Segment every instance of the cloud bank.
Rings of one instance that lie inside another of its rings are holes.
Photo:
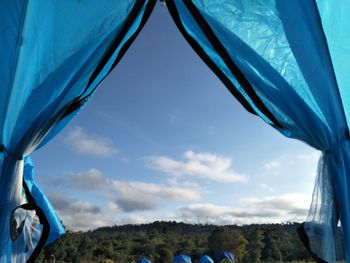
[[[48,197],[50,201],[56,210],[63,223],[68,229],[78,231],[84,231],[104,226],[113,224],[113,214],[117,211],[115,206],[113,204],[109,204],[104,210],[100,207],[85,201],[83,202],[77,200],[66,196],[66,195],[49,192]]]
[[[69,173],[63,178],[57,179],[52,182],[57,187],[61,186],[88,191],[98,194],[106,199],[113,201],[122,212],[130,212],[148,210],[153,210],[157,208],[159,202],[166,201],[195,201],[201,199],[201,188],[195,184],[187,185],[167,185],[151,183],[147,183],[139,181],[125,181],[115,180],[105,177],[98,169],[91,169],[87,171],[76,173]]]
[[[252,197],[250,198],[243,198],[239,200],[240,205],[236,207],[220,206],[208,203],[198,203],[178,208],[183,219],[190,222],[197,222],[198,218],[207,219],[210,223],[219,224],[239,224],[284,222],[289,221],[302,221],[306,218],[311,200],[311,197],[307,195],[298,193],[291,193],[278,196],[272,196],[261,198]]]
[[[77,191],[79,196],[89,196],[89,200],[98,201],[98,205],[88,202],[83,202],[63,195],[53,194],[49,195],[50,199],[67,227],[74,230],[86,230],[102,226],[131,223],[145,223],[157,220],[169,220],[184,221],[190,223],[209,223],[222,225],[229,224],[276,223],[291,221],[302,221],[306,218],[311,200],[311,195],[306,195],[298,192],[279,195],[275,194],[279,190],[271,183],[260,182],[254,186],[261,189],[267,196],[260,197],[250,196],[236,200],[233,205],[218,205],[213,203],[205,197],[207,190],[189,180],[198,178],[223,183],[231,183],[244,182],[248,178],[244,175],[238,173],[232,168],[232,159],[210,153],[196,153],[192,151],[186,151],[181,159],[175,159],[165,156],[154,156],[146,158],[149,167],[167,174],[168,178],[162,183],[145,182],[137,180],[130,180],[126,181],[108,178],[100,170],[92,168],[86,171],[66,173],[62,178],[55,179],[52,185],[56,190],[65,189]],[[293,164],[299,164],[303,161],[308,162],[317,162],[317,154],[297,156],[293,159],[289,158],[283,158],[265,163],[262,168],[269,173],[273,172],[280,173],[281,167],[291,168]]]
[[[247,179],[246,175],[240,174],[233,170],[232,165],[232,159],[210,153],[196,153],[192,151],[186,151],[183,156],[183,160],[178,160],[165,156],[156,156],[148,157],[149,163],[149,167],[156,170],[175,176],[191,176],[209,180],[219,182],[226,183],[245,182]]]

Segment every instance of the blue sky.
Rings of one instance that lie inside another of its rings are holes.
[[[169,16],[167,9],[157,4],[152,16],[121,62],[102,84],[91,101],[63,132],[47,145],[33,154],[33,160],[36,165],[37,181],[52,202],[67,227],[74,230],[85,230],[106,225],[149,222],[156,220],[175,220],[195,223],[238,224],[270,222],[300,221],[306,218],[312,192],[319,153],[303,143],[285,138],[258,118],[245,111],[213,73],[206,66],[187,44]]]

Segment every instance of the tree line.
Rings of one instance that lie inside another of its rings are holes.
[[[232,225],[222,227],[213,225],[191,224],[172,222],[161,222],[157,221],[149,224],[105,227],[86,232],[74,232],[68,231],[63,238],[46,247],[41,254],[37,262],[78,262],[87,263],[91,262],[120,263],[136,262],[137,259],[144,257],[151,259],[153,263],[171,263],[174,255],[183,254],[191,256],[192,262],[196,262],[203,254],[207,254],[215,258],[215,254],[225,251],[233,252],[236,257],[236,262],[248,263],[277,262],[313,262],[311,257],[299,239],[296,232],[299,223],[279,224],[262,224],[238,226]]]

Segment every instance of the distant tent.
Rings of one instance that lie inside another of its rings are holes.
[[[136,262],[139,263],[152,263],[151,260],[144,258],[140,259]]]
[[[323,152],[319,164],[313,199],[307,221],[298,232],[306,247],[317,261],[335,262],[338,247],[334,237],[340,219],[344,238],[344,250],[348,262],[350,257],[350,144],[349,126],[350,122],[350,1],[312,0],[273,0],[269,1],[243,0],[212,0],[208,1],[192,0],[164,0],[179,29],[192,47],[248,111],[258,116],[285,136],[302,141]],[[65,232],[61,222],[53,208],[34,180],[34,171],[30,156],[32,152],[43,146],[62,130],[83,107],[106,76],[118,63],[147,20],[157,0],[91,0],[87,1],[3,0],[0,4],[0,229],[0,263],[35,261],[44,245],[56,240]]]
[[[174,256],[173,261],[172,263],[192,263],[191,258],[189,256],[185,255],[176,255],[178,256]]]
[[[233,263],[235,259],[235,258],[234,254],[226,251],[219,254],[219,256],[217,258],[217,262],[224,263]]]
[[[213,259],[207,255],[203,255],[198,262],[199,263],[214,263]]]

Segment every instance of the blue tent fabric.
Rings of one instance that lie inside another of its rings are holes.
[[[257,115],[285,136],[303,141],[322,152],[322,156],[319,164],[313,199],[308,218],[302,230],[305,243],[316,259],[331,262],[336,261],[337,245],[334,241],[334,236],[337,231],[338,220],[340,219],[343,233],[346,258],[350,258],[350,197],[348,193],[350,168],[349,129],[350,103],[349,80],[348,76],[350,47],[349,35],[350,21],[348,13],[350,5],[348,1],[334,2],[323,0],[297,1],[271,0],[267,1],[245,0],[216,0],[206,1],[202,0],[185,1],[167,1],[167,5],[176,24],[189,43],[247,110]],[[334,23],[334,19],[340,23]]]
[[[0,0],[0,121],[0,168],[0,262],[33,262],[38,255],[42,246],[59,238],[65,232],[62,224],[48,200],[35,182],[33,165],[30,159],[30,153],[47,143],[51,139],[73,118],[90,98],[96,88],[119,61],[146,21],[156,1],[152,0],[51,1],[39,0],[35,1],[21,0],[6,1]]]
[[[325,34],[327,38],[327,41],[335,72],[340,93],[342,98],[348,125],[350,124],[350,79],[348,76],[348,72],[350,72],[350,49],[349,45],[350,41],[350,16],[348,15],[350,11],[350,5],[348,2],[336,4],[326,0],[317,0],[317,4]]]
[[[209,256],[207,255],[203,255],[198,262],[199,263],[214,263],[213,259]]]
[[[174,256],[173,261],[171,262],[176,263],[190,263],[192,262],[190,257],[186,255],[180,254],[182,255],[178,255]]]
[[[139,260],[138,259],[137,263],[153,263],[148,259],[144,258]]]
[[[287,1],[283,0],[165,0],[175,22],[190,44],[245,108],[288,137],[303,141],[322,152],[311,206],[308,218],[300,232],[313,256],[319,261],[334,262],[337,256],[337,245],[334,241],[339,219],[342,227],[346,257],[350,259],[350,198],[349,194],[350,154],[349,132],[350,114],[350,94],[348,73],[350,69],[350,1],[304,0]],[[0,165],[0,262],[16,262],[33,261],[39,252],[37,248],[55,240],[64,233],[63,227],[47,198],[34,181],[34,170],[30,158],[30,153],[43,146],[62,130],[85,105],[101,82],[120,60],[146,21],[156,1],[152,0],[114,0],[58,1],[0,0]]]
[[[231,253],[227,251],[226,251],[222,252],[222,253],[218,255],[217,260],[217,262],[220,262],[224,260],[225,259],[230,260],[228,261],[233,262],[235,261],[235,257],[234,254]]]

